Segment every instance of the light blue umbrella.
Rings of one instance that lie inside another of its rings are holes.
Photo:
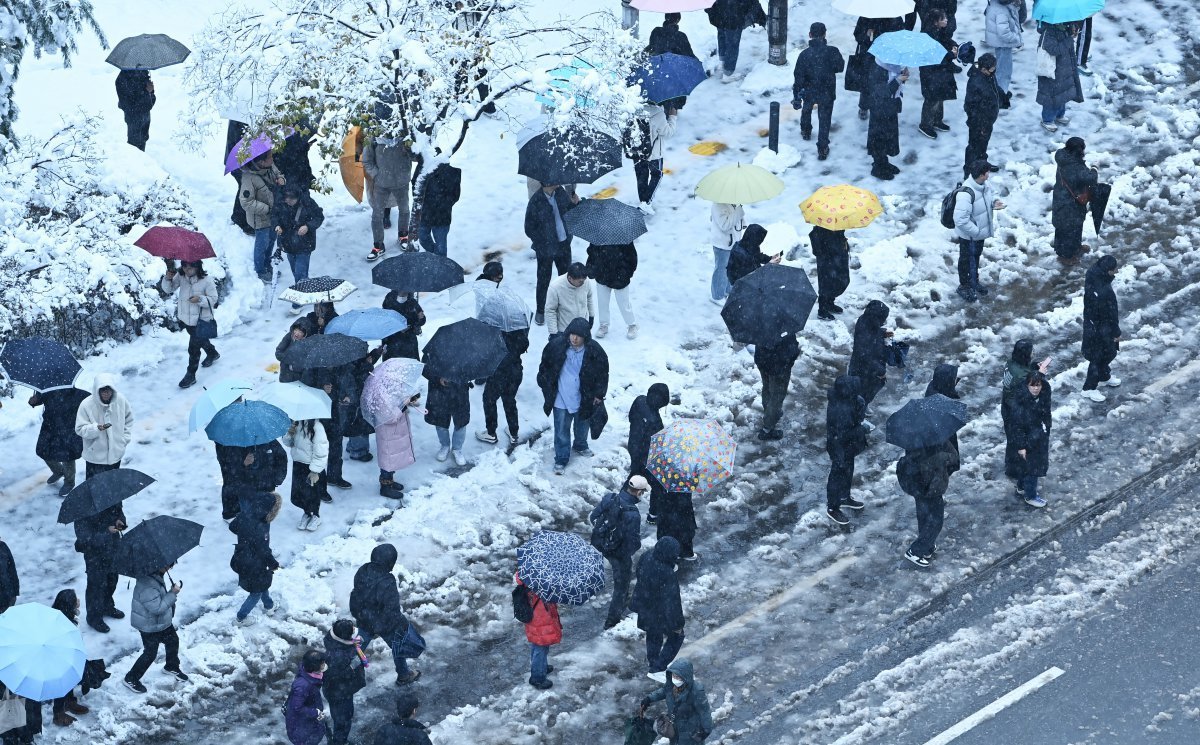
[[[301,421],[309,419],[330,419],[332,403],[329,395],[324,391],[297,382],[273,382],[264,389],[258,400],[271,404],[284,412],[294,421]]]
[[[220,411],[205,428],[209,439],[219,444],[228,446],[247,447],[268,443],[286,434],[291,425],[292,420],[284,411],[275,406],[262,401],[249,400],[231,404]]]
[[[0,615],[0,681],[13,693],[34,701],[46,701],[63,697],[81,681],[86,661],[82,637],[78,628],[59,611],[48,606],[35,603],[26,603],[11,607]]]
[[[549,85],[552,92],[575,97],[575,105],[582,108],[589,108],[595,105],[595,101],[575,89],[576,79],[596,69],[594,65],[580,58],[573,58],[568,64],[552,69],[547,72],[551,79]],[[559,103],[547,92],[535,95],[535,101],[553,109]]]
[[[395,333],[405,330],[408,325],[403,315],[396,311],[380,308],[370,308],[353,310],[338,316],[326,328],[325,333],[339,333],[367,341],[383,339]]]
[[[204,429],[218,412],[241,397],[249,393],[253,387],[250,383],[239,379],[226,379],[206,387],[193,406],[189,415],[189,434]]]
[[[581,605],[604,588],[604,558],[599,552],[577,534],[542,530],[517,549],[518,577],[544,602],[573,606]]]
[[[883,33],[872,44],[869,51],[879,62],[913,68],[941,63],[948,51],[928,34],[905,30]]]
[[[1066,23],[1085,19],[1101,11],[1105,6],[1105,0],[1039,0],[1033,11],[1034,20],[1052,24]]]

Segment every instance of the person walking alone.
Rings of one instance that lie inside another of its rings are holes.
[[[797,57],[793,73],[793,108],[801,111],[801,135],[804,140],[809,141],[812,135],[812,114],[815,107],[817,112],[818,124],[817,146],[818,160],[826,160],[829,154],[829,136],[837,87],[837,75],[845,70],[845,61],[839,49],[826,42],[826,27],[822,22],[811,23],[809,34],[809,44]]]
[[[980,56],[968,73],[968,80],[964,103],[968,133],[964,159],[964,177],[970,177],[970,166],[979,160],[988,161],[988,150],[994,126],[1004,102],[1005,98],[997,84],[996,75],[996,59],[990,52]]]
[[[461,194],[461,169],[453,166],[447,162],[437,163],[433,170],[422,179],[418,173],[420,188],[420,202],[418,240],[423,250],[443,256],[448,256],[448,235],[451,224],[454,205],[459,201]]]
[[[823,320],[834,320],[834,314],[840,314],[845,310],[834,302],[848,288],[850,281],[849,254],[849,245],[844,230],[831,230],[815,225],[810,232],[810,242],[817,266],[818,292],[817,317]]]
[[[537,261],[535,323],[542,326],[545,322],[546,298],[551,279],[551,272],[556,269],[559,275],[566,272],[571,261],[571,235],[562,218],[567,212],[581,201],[577,194],[568,192],[560,186],[547,184],[542,186],[531,195],[527,204],[524,222],[524,232],[529,239]]]
[[[93,381],[93,393],[80,404],[75,421],[75,432],[84,442],[85,479],[102,472],[119,468],[127,446],[132,438],[133,412],[126,398],[116,390],[116,378],[113,374],[99,373]]]
[[[218,293],[214,282],[206,274],[201,261],[186,261],[181,263],[181,273],[177,273],[170,263],[159,285],[163,292],[176,294],[176,317],[184,326],[189,337],[188,354],[189,359],[185,377],[177,384],[181,388],[188,388],[196,383],[195,375],[200,365],[201,350],[204,354],[203,367],[209,367],[221,358],[206,330],[214,320],[213,310],[218,300]]]
[[[629,297],[629,286],[638,264],[638,257],[635,245],[631,244],[602,246],[590,245],[587,250],[587,269],[595,281],[598,296],[598,316],[599,324],[596,334],[597,339],[608,335],[609,328],[611,296],[615,294],[617,306],[627,327],[627,339],[637,338],[638,329],[637,322]]]
[[[936,552],[936,541],[943,526],[945,505],[944,498],[950,475],[959,468],[959,453],[950,442],[946,442],[916,450],[908,450],[897,464],[896,471],[901,488],[914,498],[918,530],[918,535],[903,557],[919,567],[927,568]]]
[[[777,426],[781,417],[783,404],[789,387],[792,369],[800,353],[799,345],[795,334],[786,334],[773,344],[756,344],[754,351],[754,360],[762,378],[762,403],[764,412],[758,439],[764,441],[782,440],[783,434]]]
[[[609,363],[607,355],[601,346],[592,339],[588,321],[577,317],[568,326],[564,333],[550,339],[544,348],[537,376],[537,384],[543,393],[544,411],[547,415],[553,415],[555,464],[554,471],[557,476],[564,472],[572,453],[587,457],[594,456],[587,443],[590,419],[607,394],[609,378]]]
[[[1106,255],[1099,258],[1086,274],[1084,292],[1082,355],[1089,363],[1083,389],[1083,395],[1097,404],[1105,401],[1105,396],[1096,389],[1102,383],[1110,387],[1118,387],[1121,383],[1120,378],[1112,376],[1110,366],[1118,354],[1122,331],[1119,324],[1119,306],[1112,284],[1119,264],[1114,257]]]
[[[970,174],[954,197],[954,213],[955,235],[959,245],[958,274],[959,284],[957,292],[966,302],[975,302],[978,297],[989,295],[989,288],[979,282],[978,275],[984,241],[995,233],[993,211],[1005,208],[1005,203],[994,197],[988,183],[993,166],[986,161],[979,160],[971,164]]]
[[[678,578],[676,572],[680,549],[678,541],[674,537],[667,536],[659,539],[652,550],[644,553],[638,562],[635,588],[630,603],[630,609],[638,614],[637,626],[646,633],[646,650],[649,672],[656,673],[664,671],[678,653],[684,641],[684,619]]]
[[[74,525],[76,551],[83,554],[86,580],[85,598],[86,604],[86,621],[88,626],[101,633],[107,633],[111,630],[104,618],[122,619],[126,615],[115,607],[114,596],[119,578],[116,569],[116,561],[122,535],[127,525],[122,505],[118,503],[92,516],[76,521]]]
[[[867,429],[864,422],[867,403],[859,393],[859,379],[851,375],[840,375],[828,391],[826,425],[826,448],[830,461],[830,469],[826,485],[827,507],[826,514],[835,524],[844,525],[850,522],[840,508],[860,510],[866,505],[851,496],[855,459],[867,446]]]
[[[261,600],[265,614],[274,615],[276,606],[269,593],[274,573],[281,567],[270,549],[270,524],[278,514],[282,503],[282,496],[267,491],[247,490],[238,513],[229,524],[229,528],[237,537],[238,541],[230,561],[230,567],[238,576],[239,587],[247,591],[248,595],[235,616],[238,625],[247,625],[254,622],[250,614]]]
[[[663,174],[664,152],[664,142],[673,136],[677,128],[677,110],[653,104],[647,104],[632,125],[637,135],[637,147],[630,150],[633,160],[640,210],[647,216],[653,215],[654,211],[651,205]]]
[[[565,275],[558,278],[549,286],[544,306],[544,318],[548,332],[552,336],[565,332],[572,320],[576,318],[586,318],[590,328],[596,313],[595,293],[593,283],[588,280],[588,268],[583,263],[575,262],[568,267]]]
[[[422,673],[409,669],[408,660],[423,652],[423,642],[403,612],[401,604],[397,577],[393,573],[399,554],[392,544],[382,543],[373,549],[368,563],[364,564],[356,571],[349,600],[349,609],[358,627],[362,640],[361,646],[365,650],[375,638],[381,638],[390,649],[396,673],[395,685],[403,686],[416,681]],[[414,649],[415,640],[420,640],[421,650]]]
[[[127,128],[127,143],[145,152],[148,140],[152,109],[156,102],[155,86],[151,79],[149,71],[144,69],[123,70],[118,74],[115,84],[118,101],[118,107],[122,110]]]
[[[372,209],[371,222],[373,246],[367,257],[367,261],[376,261],[386,253],[385,234],[385,212],[393,207],[397,207],[397,238],[401,250],[407,250],[409,239],[410,209],[410,195],[413,161],[412,154],[407,143],[397,138],[376,137],[363,148],[362,163],[367,182],[367,196]]]
[[[679,659],[672,662],[667,668],[666,678],[662,687],[642,699],[640,703],[641,714],[654,702],[663,701],[673,724],[674,736],[668,738],[670,745],[690,745],[694,743],[703,743],[711,733],[713,726],[707,693],[702,685],[695,680],[693,666],[688,660]]]
[[[1042,375],[1035,372],[1029,375],[1014,395],[1013,402],[1011,433],[1009,444],[1016,450],[1020,464],[1017,495],[1028,505],[1037,508],[1046,507],[1047,501],[1039,495],[1037,480],[1047,474],[1049,463],[1049,439],[1052,423],[1051,392]]]
[[[629,478],[620,492],[607,494],[590,514],[589,519],[593,527],[591,539],[592,545],[603,554],[612,569],[614,589],[604,628],[612,628],[624,617],[633,567],[632,558],[641,545],[640,525],[641,517],[638,508],[641,496],[649,492],[650,486],[645,476],[636,475]]]
[[[524,625],[525,634],[530,646],[530,676],[527,683],[540,690],[546,690],[552,687],[554,683],[547,677],[553,668],[548,665],[548,655],[550,647],[561,643],[563,631],[557,604],[545,601],[531,589],[527,588],[526,594],[532,609],[532,620]],[[521,587],[525,584],[518,575],[514,575],[515,582]]]
[[[874,61],[869,67],[866,81],[870,115],[867,136],[867,151],[872,159],[871,175],[882,180],[892,180],[901,170],[889,161],[889,157],[899,155],[899,117],[902,107],[903,86],[909,78],[908,68]]]
[[[156,659],[159,646],[165,646],[166,659],[164,670],[181,682],[187,682],[189,677],[180,670],[179,639],[173,618],[182,583],[174,582],[168,587],[166,577],[172,565],[136,579],[132,602],[131,625],[140,633],[143,645],[142,652],[124,678],[125,687],[141,695],[148,691],[141,682],[142,677]]]
[[[852,352],[847,374],[860,378],[859,392],[868,407],[886,382],[887,352],[887,339],[893,333],[883,328],[890,311],[887,305],[877,300],[871,300],[855,325]]]
[[[61,479],[63,483],[59,490],[59,496],[64,497],[75,487],[77,471],[76,461],[83,456],[83,440],[74,430],[80,404],[89,397],[86,391],[71,386],[71,388],[36,393],[27,401],[31,407],[43,406],[42,420],[34,453],[51,469],[51,475],[45,482],[51,486]]]

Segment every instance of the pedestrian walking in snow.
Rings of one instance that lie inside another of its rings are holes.
[[[766,21],[765,14],[757,0],[716,0],[711,7],[705,9],[710,24],[716,28],[719,58],[721,62],[723,71],[722,82],[729,83],[736,79],[735,73],[739,56],[741,36],[744,29],[752,25],[765,25]]]
[[[731,248],[726,269],[727,281],[730,287],[740,279],[761,266],[770,263],[779,264],[782,258],[782,253],[769,256],[761,252],[761,246],[767,235],[766,229],[757,224],[750,224],[745,230],[741,237]]]
[[[83,457],[85,461],[85,478],[120,467],[126,448],[132,438],[133,412],[126,398],[116,390],[116,376],[106,373],[96,374],[93,384],[93,393],[79,405],[73,430],[83,439]]]
[[[257,492],[272,492],[286,480],[289,471],[287,453],[283,445],[277,439],[264,444],[248,447],[227,446],[215,443],[217,458],[222,477],[222,519],[229,521],[240,511],[240,501],[247,495]]]
[[[1078,261],[1081,255],[1091,250],[1089,246],[1082,243],[1082,234],[1092,195],[1098,183],[1098,174],[1095,168],[1089,168],[1084,159],[1086,144],[1082,138],[1070,137],[1064,147],[1054,154],[1057,167],[1052,195],[1052,223],[1055,229],[1054,247],[1059,260],[1065,264],[1072,264]]]
[[[282,198],[273,204],[272,219],[277,242],[287,259],[293,275],[294,284],[309,278],[309,269],[311,257],[316,248],[317,231],[324,221],[324,212],[308,192],[292,183],[282,188]],[[292,303],[292,313],[298,313],[302,306]]]
[[[901,170],[889,161],[889,157],[900,155],[898,116],[902,108],[903,85],[909,78],[908,68],[876,61],[868,67],[866,83],[870,116],[867,135],[867,151],[872,159],[871,175],[882,180],[892,180]]]
[[[843,525],[849,522],[840,508],[862,510],[864,503],[851,497],[851,491],[856,456],[866,449],[868,428],[865,424],[866,403],[859,392],[860,380],[853,375],[840,375],[828,391],[826,425],[826,449],[831,462],[826,489],[827,503],[827,516],[835,523]]]
[[[416,359],[420,357],[417,337],[422,333],[422,328],[426,321],[425,315],[416,295],[398,292],[393,290],[386,295],[382,303],[382,308],[402,313],[407,323],[407,328],[382,340],[385,348],[383,359],[385,360],[397,357]]]
[[[507,446],[515,446],[519,440],[519,415],[516,398],[523,378],[522,356],[529,348],[528,325],[523,328],[516,328],[506,331],[500,330],[507,350],[505,356],[492,375],[488,377],[483,389],[482,398],[485,420],[485,429],[476,433],[477,440],[494,445],[499,441],[497,400],[502,403],[507,425],[505,436]],[[503,265],[499,262],[494,261],[486,263],[477,281],[492,281],[498,287],[503,280]]]
[[[849,254],[849,245],[844,230],[831,230],[815,225],[810,232],[810,242],[817,266],[818,292],[818,302],[817,315],[822,320],[834,320],[834,314],[840,314],[845,310],[834,302],[848,288],[850,281]]]
[[[58,726],[69,726],[77,720],[70,715],[81,715],[89,713],[89,707],[80,704],[72,690],[64,696],[53,700],[52,707],[54,724]],[[57,593],[51,607],[59,611],[74,625],[78,625],[78,619],[80,608],[80,602],[76,593],[73,589],[64,589]]]
[[[606,558],[612,569],[614,589],[604,627],[608,630],[621,621],[625,613],[632,573],[632,557],[641,546],[641,518],[638,506],[641,497],[651,489],[646,477],[635,475],[628,479],[620,492],[607,494],[590,514],[589,519],[592,525],[591,543]]]
[[[954,400],[960,400],[960,395],[957,390],[958,374],[958,365],[942,363],[936,366],[933,374],[924,394],[926,398],[936,395],[942,395]],[[949,440],[955,451],[959,451],[959,439],[956,431]]]
[[[596,338],[603,338],[608,334],[610,314],[610,299],[615,293],[617,306],[627,327],[627,338],[634,339],[638,332],[637,320],[631,305],[629,286],[638,264],[638,257],[635,245],[631,243],[624,245],[614,245],[604,246],[590,245],[587,250],[586,270],[595,280],[599,297],[598,304],[599,325],[596,334]]]
[[[808,47],[801,51],[797,58],[793,73],[793,108],[801,111],[801,135],[806,142],[812,138],[812,114],[815,107],[817,112],[818,126],[817,146],[818,160],[825,160],[829,153],[829,135],[837,87],[837,75],[845,70],[845,61],[839,49],[826,42],[826,26],[817,21],[810,26]]]
[[[1111,286],[1119,264],[1114,257],[1106,255],[1099,258],[1086,274],[1084,292],[1082,356],[1090,362],[1083,388],[1083,395],[1095,403],[1103,402],[1106,397],[1097,389],[1100,384],[1115,388],[1121,384],[1120,378],[1112,376],[1110,366],[1118,353],[1120,340],[1123,334],[1119,324],[1119,310],[1117,298]]]
[[[392,544],[383,543],[376,546],[372,551],[370,560],[356,571],[349,601],[349,609],[358,627],[362,640],[361,646],[365,651],[374,639],[379,638],[390,648],[397,676],[396,685],[406,685],[417,680],[422,673],[409,669],[408,660],[417,657],[424,649],[424,641],[402,611],[397,578],[393,573],[399,554]]]
[[[385,211],[397,207],[397,238],[401,250],[407,250],[409,239],[410,207],[410,195],[413,161],[412,153],[407,143],[397,138],[376,137],[363,148],[362,162],[367,184],[366,193],[372,210],[371,223],[373,246],[367,257],[367,261],[375,261],[386,253],[385,236]]]
[[[148,691],[141,682],[142,677],[157,657],[159,645],[165,647],[166,660],[164,670],[181,682],[187,682],[189,677],[180,670],[178,633],[173,623],[173,617],[182,586],[182,582],[174,582],[168,587],[166,578],[173,564],[153,574],[136,578],[132,601],[131,624],[141,635],[143,650],[123,679],[125,685],[135,692],[143,694]]]
[[[253,263],[255,273],[263,283],[269,285],[273,280],[271,253],[276,240],[272,216],[277,189],[286,185],[287,181],[280,169],[275,166],[273,154],[269,152],[243,166],[239,200],[246,214],[247,223],[254,231]]]
[[[465,466],[467,461],[462,451],[470,419],[470,404],[469,391],[472,386],[470,383],[453,381],[430,374],[430,368],[427,364],[422,373],[429,382],[425,421],[436,429],[440,447],[435,457],[438,462],[443,462],[452,456],[456,465]]]
[[[958,45],[953,39],[946,13],[940,9],[932,9],[923,22],[922,31],[946,49],[946,55],[938,64],[919,67],[919,73],[923,102],[919,127],[921,133],[931,139],[936,139],[939,132],[948,132],[951,128],[944,122],[944,101],[957,99],[957,83],[954,75],[963,70],[955,63],[958,53]]]
[[[334,486],[341,489],[350,489],[353,485],[343,477],[345,428],[347,412],[352,412],[358,398],[352,365],[345,365],[333,368],[314,368],[306,371],[301,381],[310,387],[322,389],[329,397],[332,403],[330,418],[319,420],[327,442],[327,455],[324,478],[326,486]],[[333,501],[327,490],[321,494],[321,500],[329,504]]]
[[[744,211],[741,205],[713,203],[711,210],[711,229],[710,233],[714,257],[714,267],[710,285],[710,297],[713,304],[722,305],[731,289],[727,274],[727,268],[732,247],[740,238],[746,227]]]
[[[628,414],[629,424],[627,448],[630,458],[630,476],[638,475],[650,479],[650,474],[646,467],[652,436],[664,428],[661,411],[670,401],[670,391],[665,383],[656,383],[651,385],[646,394],[635,397]],[[664,491],[656,480],[651,482],[647,521],[652,524],[657,520],[659,501]]]
[[[647,104],[633,121],[626,144],[626,155],[633,161],[640,209],[647,217],[654,214],[652,202],[663,174],[664,152],[664,143],[672,137],[677,129],[677,110],[663,105]]]
[[[149,70],[139,69],[121,70],[116,79],[115,84],[118,101],[118,107],[122,110],[127,128],[127,143],[144,151],[148,140],[152,109],[156,103],[155,86],[151,79]]]
[[[20,594],[20,585],[19,578],[11,551],[4,541],[0,539],[0,613],[13,606]]]
[[[376,430],[376,437],[379,454],[379,475],[380,495],[390,499],[403,499],[404,484],[395,481],[395,472],[411,465],[416,462],[412,439],[409,412],[410,408],[419,411],[420,394],[416,393],[408,400],[402,409],[400,418],[395,421],[377,425]]]
[[[432,171],[421,180],[418,171],[418,179],[420,186],[418,239],[423,250],[443,256],[448,256],[448,234],[452,220],[452,211],[461,194],[461,170],[445,161],[436,165]]]
[[[1069,124],[1070,120],[1066,115],[1067,106],[1069,102],[1083,103],[1083,96],[1075,48],[1075,39],[1079,32],[1078,24],[1047,24],[1043,26],[1042,37],[1039,45],[1038,86],[1036,101],[1042,108],[1041,125],[1047,132],[1056,132],[1059,126]],[[1040,59],[1047,54],[1053,61],[1053,70],[1041,66]]]
[[[988,182],[994,166],[986,161],[978,160],[970,165],[969,176],[955,193],[953,213],[956,239],[959,245],[958,270],[959,285],[957,292],[966,302],[975,302],[978,297],[989,295],[989,288],[979,282],[978,275],[984,241],[995,234],[994,211],[1005,208],[1005,203],[994,196]]]
[[[1006,439],[1005,464],[1005,474],[1007,478],[1018,481],[1022,472],[1022,463],[1013,446],[1011,425],[1013,400],[1031,373],[1039,373],[1045,377],[1051,360],[1049,356],[1037,365],[1032,363],[1033,347],[1032,342],[1023,338],[1015,343],[1009,359],[1006,363],[1002,374],[1001,413],[1004,434]],[[1047,381],[1043,388],[1048,392],[1050,387]]]
[[[656,522],[656,538],[672,537],[679,543],[679,559],[689,561],[696,561],[701,557],[694,549],[694,543],[697,527],[692,492],[682,491],[664,491],[659,496],[658,505],[659,511]]]
[[[1038,479],[1046,475],[1049,463],[1049,439],[1052,423],[1051,389],[1040,372],[1032,372],[1018,388],[1013,397],[1009,445],[1016,451],[1019,461],[1017,496],[1030,506],[1040,508],[1046,506],[1046,500],[1040,496],[1038,489]]]
[[[322,696],[323,676],[328,667],[325,653],[312,649],[305,653],[290,690],[284,710],[286,732],[291,745],[318,745],[328,734],[327,714]]]
[[[419,705],[419,700],[415,694],[409,693],[403,693],[396,700],[396,717],[381,727],[377,732],[373,745],[433,745],[426,726],[415,719]]]
[[[565,275],[559,277],[550,284],[545,301],[544,313],[548,332],[551,336],[565,332],[572,320],[576,318],[585,318],[590,326],[594,321],[596,310],[595,296],[593,283],[588,280],[588,269],[583,263],[575,262],[568,267]]]
[[[754,350],[754,360],[762,380],[762,402],[764,413],[758,437],[760,441],[771,441],[783,439],[783,432],[777,426],[781,417],[783,404],[790,382],[792,368],[800,353],[799,345],[795,334],[787,334],[771,345],[759,343]]]
[[[327,668],[322,679],[324,696],[328,704],[331,723],[330,745],[347,745],[354,715],[354,695],[366,686],[365,670],[366,666],[366,657],[361,647],[361,639],[356,633],[354,622],[349,619],[339,619],[325,635],[324,642]]]
[[[637,565],[636,582],[629,609],[638,614],[637,626],[646,633],[646,649],[649,672],[655,673],[664,671],[679,652],[684,640],[684,619],[679,584],[676,572],[681,547],[675,537],[660,537],[653,549],[643,553]]]
[[[553,416],[555,459],[555,475],[564,473],[572,452],[585,457],[594,456],[587,443],[587,439],[591,417],[607,394],[609,373],[608,357],[600,344],[591,338],[590,324],[582,318],[576,318],[567,325],[565,333],[551,338],[544,348],[537,376],[537,384],[543,393],[545,414]]]
[[[1076,51],[1079,73],[1083,75],[1090,76],[1094,74],[1089,68],[1088,63],[1092,38],[1092,29],[1094,16],[1089,16],[1079,21],[1079,31],[1076,37]]]
[[[122,619],[126,615],[115,607],[114,596],[118,581],[115,564],[120,545],[121,535],[128,525],[120,503],[91,516],[75,521],[74,526],[76,551],[83,554],[86,580],[86,617],[88,625],[100,633],[107,633],[110,629],[104,618]]]
[[[89,397],[86,391],[73,387],[33,394],[28,401],[31,407],[44,406],[35,452],[52,472],[46,483],[52,485],[62,480],[58,495],[63,498],[75,487],[77,470],[76,461],[83,456],[83,440],[74,430],[80,404]]]
[[[248,235],[253,235],[255,231],[248,223],[246,213],[240,202],[241,179],[243,174],[243,168],[238,168],[228,173],[237,183],[230,221]],[[222,152],[223,156],[233,151],[234,147],[242,140],[246,133],[248,127],[243,121],[229,120],[227,128],[227,137],[224,149]]]
[[[327,496],[326,470],[329,456],[329,443],[324,427],[311,419],[293,423],[282,441],[291,450],[292,464],[291,503],[301,509],[303,513],[298,525],[299,530],[315,531],[321,523],[320,506]]]
[[[188,353],[189,360],[186,374],[178,384],[180,388],[188,388],[196,383],[195,374],[200,366],[209,367],[221,357],[211,341],[216,332],[213,311],[218,301],[218,296],[215,284],[204,270],[201,261],[184,261],[178,274],[170,263],[160,283],[161,290],[168,294],[176,294],[176,317],[184,326],[189,338]],[[201,364],[201,351],[205,353]]]
[[[535,321],[538,325],[544,325],[548,289],[550,285],[552,268],[560,275],[566,273],[572,258],[571,247],[572,236],[561,217],[580,201],[578,195],[556,185],[543,185],[532,194],[527,204],[524,222],[524,232],[529,239],[537,261]]]
[[[284,336],[276,347],[275,356],[279,363],[279,382],[293,382],[301,379],[303,371],[295,370],[284,361],[284,357],[294,342],[300,341],[317,332],[311,320],[306,316],[292,322],[288,332]]]
[[[915,499],[918,535],[905,554],[905,558],[920,567],[928,567],[936,551],[936,541],[941,531],[944,519],[944,495],[947,489],[949,476],[959,468],[959,453],[948,439],[940,444],[916,450],[908,450],[896,465],[896,473],[901,488]]]
[[[998,86],[996,77],[997,67],[996,57],[988,52],[980,56],[968,72],[967,90],[964,99],[964,107],[968,132],[967,143],[964,158],[964,177],[970,177],[970,169],[972,164],[980,160],[987,161],[990,139],[1001,108],[1006,108],[1007,97]]]
[[[867,79],[871,73],[871,69],[876,63],[874,56],[868,52],[874,40],[884,33],[905,29],[905,19],[898,16],[889,18],[875,18],[859,17],[853,32],[853,36],[856,42],[856,55],[861,55],[859,65],[853,72],[848,70],[847,75],[856,74],[864,81],[859,95],[858,110],[859,120],[867,120],[869,116],[871,93],[870,85]]]
[[[860,386],[859,391],[868,407],[875,397],[885,384],[888,353],[887,340],[893,333],[883,328],[890,311],[887,305],[877,300],[870,301],[855,325],[851,358],[848,368],[848,374],[859,378]]]
[[[652,29],[645,51],[648,56],[655,56],[669,53],[698,59],[693,51],[687,36],[680,28],[680,24],[682,17],[681,13],[665,13],[662,25]],[[677,113],[686,105],[687,97],[683,96],[660,102],[664,109],[672,109]]]
[[[250,491],[242,502],[238,513],[230,523],[229,528],[237,537],[237,543],[230,561],[230,567],[238,576],[239,587],[250,593],[235,615],[240,626],[254,623],[250,614],[260,601],[267,615],[273,615],[276,607],[269,593],[274,573],[280,566],[270,549],[270,524],[278,514],[282,503],[282,497],[272,492],[262,491]]]
[[[524,623],[524,631],[530,646],[530,676],[527,683],[538,689],[545,691],[554,685],[547,675],[554,670],[548,663],[548,655],[550,647],[561,643],[563,632],[557,604],[545,601],[540,597],[520,579],[519,574],[514,574],[514,580],[518,588],[525,587],[525,596],[532,610],[531,620]]]
[[[643,714],[654,702],[663,701],[674,728],[674,736],[668,738],[669,745],[703,743],[711,733],[713,726],[707,694],[703,686],[695,680],[693,666],[687,659],[677,659],[666,668],[666,679],[663,686],[642,699],[640,705]]]
[[[988,0],[985,12],[985,43],[995,50],[995,80],[1002,94],[1000,107],[1007,109],[1011,104],[1011,84],[1013,57],[1014,50],[1023,47],[1023,29],[1020,17],[1020,0]]]

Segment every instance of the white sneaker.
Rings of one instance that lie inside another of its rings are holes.
[[[609,326],[606,322],[599,325],[595,335],[596,338],[603,338],[607,336]]]
[[[1093,402],[1098,403],[1104,402],[1106,399],[1105,395],[1096,390],[1088,390],[1082,391],[1082,395]]]
[[[320,516],[312,516],[307,523],[306,530],[311,532],[317,530],[321,524],[321,520]]]
[[[240,626],[248,626],[252,625],[256,623],[256,617],[252,614],[240,619],[236,619],[236,623]]]
[[[655,214],[655,211],[652,207],[649,202],[640,202],[639,205],[639,209],[647,216],[651,216]]]
[[[450,452],[450,446],[444,446],[440,448],[435,457],[438,462],[443,462],[447,460],[449,456]]]
[[[1055,118],[1055,123],[1059,125],[1068,125],[1072,119],[1066,116],[1065,116]]]
[[[1042,128],[1051,133],[1056,132],[1058,128],[1056,124],[1052,122],[1048,123],[1043,121],[1041,124]]]
[[[636,324],[633,324],[628,327],[627,332],[627,338],[632,340],[637,338],[638,332],[638,328]]]
[[[726,74],[723,73],[721,77],[721,82],[726,84],[734,82],[738,79],[736,75]]]
[[[304,514],[301,518],[298,525],[298,530],[307,530],[310,519],[310,515]]]
[[[454,461],[458,466],[464,466],[467,464],[467,460],[463,454],[460,450],[453,450],[452,453]]]
[[[264,613],[270,617],[274,617],[279,607],[278,605],[274,605],[269,608],[264,608]]]
[[[1121,384],[1121,379],[1117,377],[1110,377],[1111,378],[1102,384],[1110,387],[1119,387]]]

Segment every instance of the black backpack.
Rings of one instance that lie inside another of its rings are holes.
[[[647,119],[637,117],[626,126],[623,132],[622,139],[623,150],[626,157],[634,161],[648,161],[653,151],[653,143],[651,137],[650,124]]]
[[[900,458],[896,465],[896,473],[899,486],[903,491],[911,496],[920,496],[924,494],[923,486],[920,482],[919,464],[912,458],[906,454]]]
[[[622,511],[616,495],[608,494],[601,503],[601,509],[594,521],[590,542],[601,554],[607,555],[615,552],[620,546],[620,534]]]
[[[951,192],[944,197],[942,201],[940,222],[947,229],[955,229],[954,215],[956,198],[958,193],[965,192],[970,194],[972,206],[975,198],[974,191],[960,184],[955,187]]]
[[[511,595],[512,599],[513,615],[516,620],[524,624],[532,623],[534,616],[534,611],[529,592],[527,587],[522,584],[515,587],[512,591]]]

